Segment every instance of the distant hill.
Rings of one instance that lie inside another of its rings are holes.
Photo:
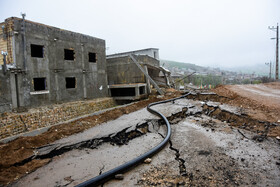
[[[167,60],[160,60],[160,65],[163,66],[168,69],[174,68],[176,67],[180,69],[184,68],[187,69],[191,69],[198,72],[203,72],[208,70],[209,68],[204,67],[189,63],[179,62]]]
[[[253,73],[260,76],[268,76],[269,70],[269,66],[264,64],[255,64],[257,65],[244,66],[229,68],[222,68],[224,67],[218,68],[222,71],[227,71],[245,74],[253,74]],[[173,68],[177,67],[179,69],[185,68],[186,69],[191,69],[197,72],[207,72],[214,68],[200,66],[193,64],[189,63],[179,62],[168,60],[160,60],[160,64],[166,68],[170,70]],[[272,66],[272,74],[273,76],[275,72],[275,68],[273,64]]]
[[[256,65],[244,66],[229,68],[220,68],[228,71],[233,71],[239,73],[253,74],[253,73],[260,76],[268,76],[269,72],[269,66],[264,64],[258,64]],[[274,75],[275,71],[275,69],[272,64],[272,75]]]

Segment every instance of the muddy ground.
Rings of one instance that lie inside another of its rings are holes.
[[[278,122],[279,112],[277,104],[272,106],[263,101],[255,100],[253,96],[246,97],[248,93],[237,91],[233,89],[243,89],[229,86],[221,86],[212,91],[220,95],[199,93],[195,92],[181,103],[166,107],[165,114],[172,123],[173,134],[170,142],[169,149],[165,149],[154,157],[150,165],[139,166],[125,175],[125,181],[112,181],[106,184],[107,186],[124,185],[128,186],[137,185],[172,185],[192,186],[211,185],[260,185],[279,185],[279,142],[276,137],[280,135],[280,131]],[[158,143],[165,132],[161,121],[149,114],[145,113],[145,109],[135,112],[144,107],[149,103],[177,96],[183,93],[171,91],[163,97],[152,97],[148,100],[143,101],[121,108],[111,110],[98,115],[78,120],[70,123],[52,127],[46,133],[33,137],[21,137],[11,142],[1,145],[0,150],[1,159],[0,164],[0,181],[2,185],[12,184],[18,186],[35,186],[49,181],[48,186],[76,185],[91,177],[95,176],[120,164],[127,161],[144,152]],[[264,85],[276,92],[275,98],[279,97],[277,84]],[[117,120],[122,120],[123,128],[111,128],[117,124]],[[107,131],[102,130],[103,125],[109,126]],[[115,159],[108,157],[104,154],[115,155]],[[136,123],[130,132],[126,129]],[[132,148],[135,154],[129,154]],[[75,176],[75,167],[79,167]],[[183,109],[178,111],[178,105]],[[129,121],[124,117],[128,115]],[[141,145],[148,140],[147,144]],[[271,94],[266,96],[272,98]],[[121,151],[120,155],[115,153]],[[160,134],[156,131],[160,129]]]
[[[225,85],[219,86],[213,90],[216,93],[221,96],[224,96],[230,98],[230,100],[226,100],[225,102],[232,105],[240,107],[247,111],[248,115],[255,119],[272,122],[278,122],[280,119],[280,82],[275,82],[271,83],[251,85]]]
[[[121,116],[132,112],[136,111],[145,107],[150,103],[171,98],[180,96],[183,93],[177,92],[173,89],[169,89],[164,97],[160,97],[152,96],[148,99],[137,102],[124,107],[114,109],[106,111],[100,114],[81,119],[68,123],[57,125],[52,127],[46,132],[42,134],[36,136],[20,137],[10,142],[0,144],[0,185],[5,185],[10,183],[31,172],[44,165],[50,161],[50,159],[35,159],[30,162],[30,157],[32,157],[36,149],[45,145],[50,144],[55,141],[69,136],[73,134],[79,133],[85,131],[85,130],[108,121],[116,119]]]

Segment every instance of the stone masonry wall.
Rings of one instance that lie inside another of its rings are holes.
[[[0,24],[0,65],[4,64],[3,63],[3,55],[1,55],[1,51],[7,52],[8,53],[6,61],[7,64],[11,64],[14,63],[13,60],[13,51],[12,44],[13,28],[13,24],[12,20],[9,20],[9,21],[1,23]],[[3,31],[2,26],[4,26],[4,30]]]
[[[104,109],[112,107],[116,105],[112,98],[100,98],[98,99],[83,101],[72,102],[61,104],[52,105],[29,110],[28,112],[22,113],[12,113],[12,112],[0,114],[0,139],[14,135],[34,130],[40,128],[57,124],[57,123],[72,119],[77,117],[95,112]]]

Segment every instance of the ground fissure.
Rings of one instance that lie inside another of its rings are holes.
[[[192,94],[190,99],[199,101],[197,105],[189,104],[184,105],[178,102],[173,102],[173,105],[181,106],[181,110],[167,117],[173,128],[182,121],[188,118],[193,119],[199,118],[203,119],[206,115],[210,120],[201,124],[201,127],[215,131],[217,120],[229,125],[232,128],[237,127],[240,134],[246,138],[260,142],[264,141],[268,137],[276,137],[274,132],[278,133],[278,124],[251,118],[243,111],[238,109],[233,111],[224,109],[224,103],[219,103],[222,101],[227,102],[231,99],[224,97],[219,97],[218,95],[211,93],[210,94],[205,93],[201,94]],[[138,124],[132,128],[125,128],[116,133],[104,137],[91,139],[73,144],[52,144],[35,144],[24,148],[32,153],[23,157],[26,159],[4,165],[1,165],[0,171],[2,176],[9,176],[15,180],[28,173],[34,171],[34,169],[26,169],[28,165],[31,167],[32,163],[36,163],[35,169],[50,162],[52,158],[61,155],[74,149],[95,149],[105,143],[120,146],[128,144],[133,139],[144,135],[148,133],[153,133],[157,130],[155,126],[163,126],[163,120],[158,120],[152,119]],[[191,184],[198,180],[194,179],[199,176],[199,172],[188,170],[186,163],[190,161],[182,156],[181,149],[174,145],[172,138],[169,142],[169,148],[174,153],[176,162],[178,162],[179,172],[176,184]],[[97,121],[100,123],[109,117],[104,118],[96,117],[81,119],[74,122],[80,126],[85,125],[88,129],[91,125],[90,122]],[[117,111],[117,116],[130,113],[132,111],[138,110],[132,106],[129,108],[123,108]],[[232,170],[233,174],[222,173],[231,182],[223,184],[234,184],[235,182],[240,183],[232,177],[237,170]],[[215,153],[210,150],[201,150],[197,152],[198,155],[207,157]],[[21,173],[16,173],[16,175],[9,174],[18,169],[24,168]],[[251,131],[257,134],[253,136],[248,136],[247,131]],[[147,183],[147,180],[143,180],[140,184],[154,184],[152,183]],[[17,146],[15,150],[21,150],[21,146]],[[146,106],[147,102],[143,103],[142,107]],[[77,132],[81,132],[83,129],[79,129]],[[3,185],[4,179],[0,179]],[[226,171],[226,166],[224,167],[223,171]],[[215,102],[214,104],[210,102],[211,100]],[[104,169],[100,169],[101,174]],[[110,113],[106,113],[106,115],[110,115]],[[55,127],[51,130],[55,131]],[[156,170],[161,168],[153,168]],[[60,138],[62,137],[60,133]]]

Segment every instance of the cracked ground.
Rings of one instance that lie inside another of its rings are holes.
[[[279,139],[280,134],[279,115],[280,101],[279,89],[280,83],[276,89],[274,85],[247,86],[240,93],[239,86],[221,86],[213,91],[219,94],[194,92],[186,98],[152,107],[165,115],[171,123],[172,135],[168,145],[157,154],[153,156],[149,162],[141,164],[117,178],[124,180],[112,180],[107,182],[102,186],[254,186],[280,186],[280,173],[279,169],[280,159]],[[1,157],[0,166],[0,185],[19,186],[74,186],[91,178],[99,175],[144,153],[162,141],[166,131],[163,121],[150,113],[144,108],[149,103],[181,95],[179,92],[168,92],[164,97],[154,97],[126,106],[112,109],[91,117],[79,119],[73,122],[51,127],[47,132],[33,137],[22,137],[5,144],[0,144],[0,153]],[[252,91],[253,96],[247,91]]]
[[[277,124],[252,119],[240,108],[217,102],[196,100],[184,98],[173,102],[158,105],[153,107],[167,117],[171,124],[172,130],[172,135],[168,145],[161,151],[151,158],[151,162],[140,164],[123,175],[123,180],[111,180],[102,186],[222,186],[279,186],[280,182],[279,158],[280,152],[278,139],[267,136],[269,132],[277,128]],[[162,141],[166,131],[163,121],[151,114],[145,108],[138,111],[124,115],[115,120],[103,123],[88,130],[56,141],[48,145],[36,149],[32,159],[49,159],[49,163],[15,182],[13,186],[58,186],[74,186],[93,177],[99,175],[144,153]],[[249,131],[244,124],[249,123],[255,126],[264,126],[264,129],[256,128]],[[218,96],[212,93],[205,93],[209,100]],[[193,96],[198,95],[194,92]]]

